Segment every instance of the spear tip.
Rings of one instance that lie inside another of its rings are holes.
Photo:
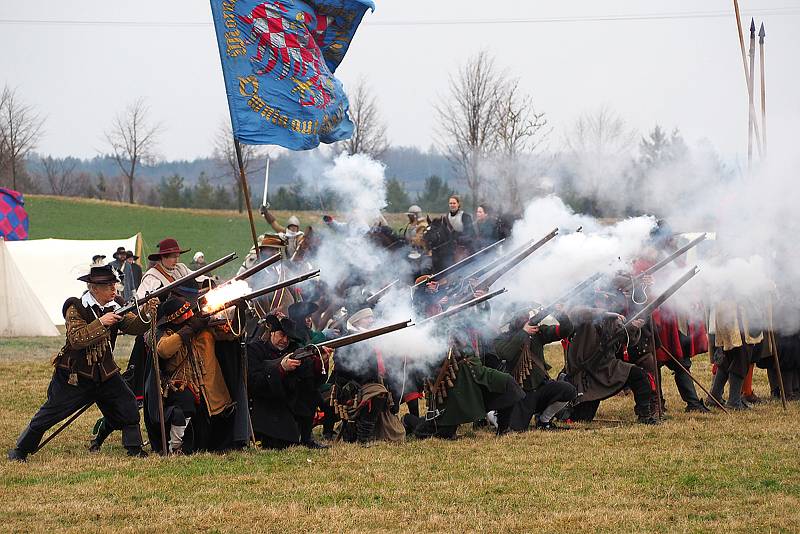
[[[765,32],[765,27],[763,21],[760,26],[759,33],[758,33],[760,40],[761,44],[763,44],[766,33]]]
[[[750,29],[751,34],[754,34],[755,32],[755,25],[754,18],[751,18],[751,22]]]

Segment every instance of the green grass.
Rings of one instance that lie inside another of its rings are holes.
[[[141,231],[143,239],[144,255],[155,250],[155,245],[164,237],[175,237],[182,246],[192,248],[192,253],[183,256],[183,261],[188,264],[194,251],[203,250],[208,262],[235,251],[242,260],[252,245],[252,237],[247,215],[231,211],[154,208],[145,206],[136,206],[115,202],[36,195],[26,195],[26,206],[30,219],[30,238],[95,239],[127,238]],[[321,225],[322,212],[296,212],[303,227]],[[257,234],[274,232],[259,213],[255,211],[254,216]],[[220,274],[230,276],[238,269],[241,259],[220,270]],[[400,227],[405,217],[401,214],[393,214],[388,217],[391,225]],[[276,216],[283,225],[292,212],[275,211]],[[110,257],[114,250],[100,251]]]
[[[697,415],[685,414],[670,374],[663,373],[670,419],[656,428],[633,424],[632,397],[619,396],[602,403],[598,417],[607,422],[579,425],[571,431],[556,433],[533,432],[497,438],[486,431],[462,427],[458,441],[410,441],[402,445],[379,444],[368,448],[340,443],[325,453],[298,448],[280,452],[248,450],[243,453],[135,460],[125,457],[117,432],[98,456],[86,452],[90,429],[99,413],[93,408],[27,464],[0,463],[0,530],[13,532],[52,531],[140,532],[158,523],[169,532],[423,531],[564,532],[797,532],[800,528],[800,432],[797,425],[800,409],[794,402],[785,413],[778,403],[768,403],[746,413]],[[0,441],[9,447],[43,399],[52,369],[47,362],[61,344],[59,339],[23,338],[0,343],[0,402],[5,410],[0,422]],[[708,361],[700,355],[692,368],[704,383],[710,382]],[[768,391],[763,370],[757,372],[755,389],[763,395]],[[124,363],[131,341],[124,337],[117,351]],[[558,347],[550,346],[547,357],[558,365]]]

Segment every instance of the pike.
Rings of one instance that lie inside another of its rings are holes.
[[[119,316],[135,310],[143,304],[153,299],[168,295],[172,290],[182,285],[187,281],[193,280],[223,265],[228,263],[237,257],[235,252],[227,255],[205,266],[154,291],[149,293],[144,297],[140,299],[135,297],[132,301],[124,305],[115,312]]]
[[[440,313],[427,318],[417,323],[417,325],[420,325],[449,317],[466,309],[486,301],[508,291],[504,288],[494,291],[474,298],[468,301],[455,305]]]
[[[555,307],[559,304],[565,304],[579,295],[595,282],[602,277],[602,272],[596,272],[580,283],[553,301],[548,305],[543,307],[534,315],[529,319],[528,324],[532,326],[537,325],[549,315],[555,311]]]
[[[755,49],[755,26],[754,19],[751,18],[750,34],[749,59],[748,87],[749,109],[748,147],[748,171],[752,171],[752,157],[753,131],[756,123],[756,119],[754,103],[754,71],[755,65],[754,61]]]
[[[482,249],[444,269],[432,275],[425,280],[418,283],[412,286],[412,290],[431,281],[437,281],[442,278],[445,274],[453,272],[468,265],[503,243],[506,239],[502,239]]]
[[[765,77],[765,54],[764,50],[765,34],[766,36],[764,23],[762,21],[758,35],[759,37],[760,78],[761,98],[761,116],[763,132],[762,145],[763,157],[767,158],[767,133],[766,110]]]
[[[733,0],[739,40],[743,65],[744,73],[748,91],[748,95],[751,95],[753,90],[747,63],[747,55],[745,47],[741,22],[741,18],[738,0]],[[753,121],[752,125],[756,139],[756,144],[760,155],[761,147],[759,128],[757,122]],[[751,102],[749,112],[754,119],[755,117],[754,105]]]
[[[556,227],[551,232],[535,243],[525,248],[521,251],[514,255],[503,264],[496,267],[493,271],[488,273],[485,277],[477,282],[473,289],[478,290],[487,290],[501,277],[512,269],[545,244],[557,236],[559,231]]]
[[[251,292],[234,298],[216,307],[212,310],[206,311],[204,309],[207,305],[208,296],[213,292],[210,292],[201,298],[204,300],[202,306],[198,301],[198,307],[206,316],[215,314],[259,297],[319,276],[321,270],[315,270],[303,274]]]
[[[335,339],[316,344],[309,344],[293,352],[289,357],[296,360],[301,360],[314,355],[320,354],[323,349],[336,349],[380,336],[409,327],[414,325],[410,319],[408,320],[378,328],[345,336]]]

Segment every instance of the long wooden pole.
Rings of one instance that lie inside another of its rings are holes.
[[[33,453],[39,452],[43,448],[53,439],[64,430],[69,426],[81,415],[90,407],[95,403],[91,402],[82,407],[71,415],[60,427],[53,432],[43,441],[39,445]]]
[[[692,379],[701,389],[720,409],[727,414],[730,414],[717,398],[710,393],[690,372],[669,350],[662,346],[661,349]]]
[[[750,82],[750,76],[747,63],[747,53],[745,47],[738,0],[733,0],[739,39],[743,65],[743,68],[748,91],[748,95],[752,94],[752,85]],[[753,124],[753,128],[755,135],[757,148],[760,154],[761,149],[760,140],[760,131],[757,123]],[[751,104],[750,112],[755,116],[754,108]]]
[[[767,333],[768,340],[773,358],[779,386],[779,390],[782,404],[784,410],[787,410],[786,398],[785,393],[777,345],[774,334],[773,312],[772,299],[770,295],[767,312],[768,314],[769,329]]]
[[[241,146],[238,139],[234,138],[234,143],[241,184],[245,200],[253,242],[256,253],[256,257],[260,260],[260,254],[252,211],[249,190],[243,164]]]
[[[164,414],[163,397],[160,370],[159,364],[160,364],[159,357],[157,353],[155,318],[151,318],[150,339],[150,347],[152,355],[153,377],[155,384],[159,420],[159,424],[161,435],[161,443],[162,455],[166,456],[168,454],[165,418]]]
[[[762,142],[763,156],[765,159],[767,156],[767,133],[766,110],[765,77],[765,53],[764,49],[765,35],[765,29],[763,21],[760,26],[759,37],[760,81],[761,93],[761,123],[763,130]]]
[[[748,55],[749,59],[748,88],[749,114],[748,137],[748,171],[752,171],[753,143],[753,137],[756,120],[754,98],[755,43],[755,27],[754,20],[751,18],[750,37],[750,43]]]

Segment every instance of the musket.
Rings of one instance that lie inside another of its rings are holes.
[[[445,274],[451,273],[470,264],[488,252],[494,249],[504,242],[506,239],[502,239],[484,248],[432,275],[425,280],[418,283],[412,286],[412,290],[431,281],[437,281],[442,278]]]
[[[189,274],[147,294],[141,298],[134,297],[132,301],[124,305],[114,312],[118,315],[123,315],[136,309],[143,304],[155,298],[167,295],[174,289],[181,286],[186,282],[197,278],[231,261],[237,257],[235,252],[227,255]]]
[[[649,316],[652,312],[660,306],[693,277],[699,272],[699,266],[695,266],[690,269],[661,294],[641,308],[636,314],[625,323],[626,328],[635,320]]]
[[[227,309],[262,296],[319,276],[321,270],[315,270],[277,283],[234,298],[224,303],[220,306],[215,308],[213,311],[203,312],[204,315],[216,314]],[[198,303],[198,308],[202,311],[206,304],[207,295],[201,297],[202,304]]]
[[[366,304],[372,305],[378,302],[388,290],[401,280],[398,278],[369,296],[366,300]]]
[[[466,309],[486,301],[506,292],[505,287],[485,294],[462,303],[452,306],[444,311],[418,322],[417,325],[420,325],[449,317]]]
[[[555,311],[555,307],[559,304],[564,304],[570,301],[579,295],[604,275],[600,272],[596,272],[580,283],[553,301],[548,305],[543,307],[529,319],[528,324],[532,326],[537,325],[549,315]]]
[[[638,279],[647,275],[651,275],[681,256],[707,238],[707,234],[703,233],[698,237],[693,240],[686,245],[678,249],[668,256],[647,269],[636,275],[633,279]]]
[[[559,229],[555,228],[543,238],[514,255],[503,264],[496,267],[493,271],[488,273],[485,277],[477,282],[473,289],[481,289],[486,290],[492,286],[497,280],[533,253],[558,235]]]
[[[324,349],[335,349],[354,344],[369,339],[409,327],[414,325],[410,319],[408,320],[362,332],[352,334],[316,344],[310,344],[294,351],[290,356],[291,359],[300,360],[318,354]]]
[[[637,288],[636,283],[645,276],[651,275],[658,271],[678,258],[707,238],[707,233],[701,235],[682,247],[678,249],[665,258],[643,271],[635,275],[631,279],[631,284],[630,288],[631,294],[631,299],[634,303],[639,304],[643,303],[647,297],[644,286],[640,289],[644,297],[641,301],[637,301],[636,296]]]
[[[244,280],[281,260],[282,256],[280,252],[252,266],[218,287],[229,284],[234,281]]]
[[[496,258],[489,263],[471,273],[464,278],[468,280],[479,278],[507,260],[508,258],[518,254],[533,244],[533,238],[519,247],[512,251],[507,255]]]
[[[661,294],[643,307],[632,317],[625,322],[618,332],[609,338],[601,342],[594,353],[588,358],[579,364],[577,369],[570,369],[569,374],[573,376],[589,367],[606,354],[610,347],[625,340],[628,335],[628,331],[634,321],[648,316],[667,300],[693,277],[699,272],[699,268],[694,266],[677,280]]]

